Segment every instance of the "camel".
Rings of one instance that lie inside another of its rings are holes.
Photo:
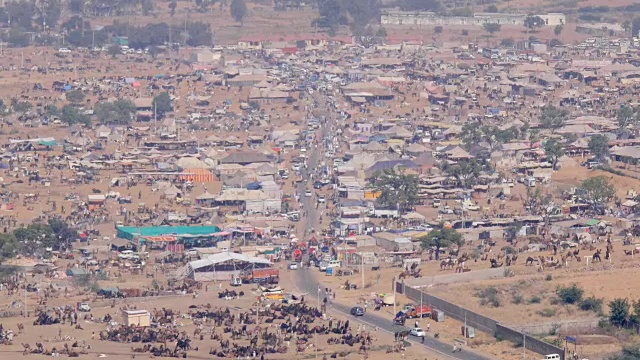
[[[503,266],[503,263],[497,263],[497,260],[493,259],[490,260],[491,268],[499,268]]]
[[[526,265],[533,265],[533,262],[536,260],[532,257],[531,256],[527,257],[526,261]]]
[[[453,269],[455,265],[453,260],[451,259],[444,259],[440,264],[440,269],[443,270],[447,268],[448,267],[452,269]]]

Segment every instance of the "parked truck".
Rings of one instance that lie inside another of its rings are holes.
[[[419,318],[430,317],[431,315],[431,309],[430,307],[425,305],[421,306],[409,305],[405,305],[403,311],[407,318]]]

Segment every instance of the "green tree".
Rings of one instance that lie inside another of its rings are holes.
[[[79,124],[90,125],[90,118],[86,115],[80,112],[77,107],[70,105],[64,105],[60,112],[60,120],[65,123],[69,125]]]
[[[6,41],[13,47],[28,47],[31,43],[31,37],[23,28],[17,27],[13,28],[9,31],[9,35]]]
[[[597,134],[590,137],[588,144],[589,149],[592,155],[601,160],[605,158],[609,153],[609,148],[608,139],[605,135]]]
[[[243,20],[247,13],[247,8],[246,4],[244,0],[232,0],[230,7],[232,17],[238,22],[244,23],[243,22]]]
[[[428,250],[435,247],[436,253],[435,259],[439,261],[439,254],[441,249],[450,247],[454,244],[460,246],[464,243],[463,236],[453,228],[445,228],[441,226],[441,227],[431,231],[425,236],[419,239],[422,249]]]
[[[408,11],[428,11],[437,12],[442,9],[442,5],[440,1],[436,0],[402,0],[399,2],[401,10]]]
[[[33,106],[30,102],[26,101],[22,101],[15,97],[14,96],[11,100],[11,106],[14,112],[25,113],[31,110]]]
[[[134,103],[129,100],[120,99],[112,102],[97,103],[94,108],[94,112],[98,119],[104,124],[129,124],[131,121],[136,111],[136,107]]]
[[[117,55],[121,54],[121,48],[119,45],[115,44],[112,45],[107,48],[109,55],[111,55],[114,59]]]
[[[635,126],[640,118],[640,114],[638,113],[638,109],[634,108],[630,106],[624,106],[617,111],[617,117],[618,126],[621,131],[624,131],[627,127],[631,126],[631,127]]]
[[[0,265],[5,261],[14,257],[18,254],[19,250],[19,245],[12,233],[0,233]]]
[[[370,186],[377,192],[381,192],[376,202],[382,206],[396,208],[402,212],[419,201],[418,190],[418,177],[413,174],[407,174],[403,171],[396,172],[396,169],[385,169],[374,174],[369,180]]]
[[[47,224],[54,234],[58,240],[61,247],[69,248],[71,247],[71,243],[79,239],[79,234],[76,228],[70,227],[68,223],[63,220],[59,218],[52,217],[48,220]]]
[[[609,201],[615,197],[615,188],[608,178],[602,175],[586,178],[582,183],[582,189],[586,191],[586,195],[587,199],[593,206],[598,205],[606,205]]]
[[[577,304],[581,301],[584,294],[584,290],[575,284],[575,283],[568,287],[559,287],[556,289],[556,293],[562,303],[567,304]]]
[[[552,194],[547,193],[545,194],[539,186],[534,189],[527,187],[527,196],[523,203],[525,207],[531,214],[536,215],[542,215],[546,214],[547,209],[552,202],[553,198]]]
[[[635,301],[634,299],[631,306],[633,310],[633,312],[630,318],[631,323],[635,325],[640,325],[640,301]]]
[[[566,110],[561,110],[552,105],[548,105],[543,107],[540,119],[540,127],[546,129],[551,129],[552,132],[564,125],[567,114]]]
[[[162,118],[167,113],[173,111],[172,102],[170,95],[166,92],[163,92],[153,98],[153,107],[158,117]]]
[[[170,11],[170,15],[172,18],[175,14],[176,9],[177,5],[177,4],[176,0],[172,0],[169,4]]]
[[[197,22],[189,23],[187,27],[188,37],[187,42],[186,40],[187,45],[195,47],[200,46],[208,46],[212,45],[213,37],[210,24],[199,21]]]
[[[499,11],[498,7],[494,4],[490,4],[485,10],[485,12],[490,13],[498,13]]]
[[[501,25],[497,23],[487,23],[483,24],[483,29],[492,36],[493,36],[493,34],[500,31],[501,29]]]
[[[562,25],[557,25],[556,27],[555,25],[554,32],[555,36],[559,36],[562,32],[564,28],[564,26]]]
[[[442,166],[442,170],[447,174],[454,177],[456,179],[457,185],[463,188],[474,185],[478,177],[483,170],[485,165],[475,158],[470,159],[463,159],[454,164],[444,163]]]
[[[501,40],[500,45],[504,47],[508,47],[509,48],[514,46],[515,42],[513,38],[506,38]]]
[[[5,4],[5,10],[10,17],[11,21],[11,28],[16,28],[14,27],[21,28],[27,30],[31,30],[33,27],[33,19],[37,17],[36,3],[35,1],[21,0],[19,1],[12,1]]]
[[[606,360],[635,360],[640,359],[640,346],[636,345],[631,345],[633,346],[624,346],[620,354],[616,356],[606,358]]]
[[[51,28],[56,28],[62,12],[62,5],[60,0],[47,0],[41,4],[43,4],[40,10],[40,15],[37,19],[37,25],[44,26],[44,30]]]
[[[627,36],[629,35],[629,31],[631,28],[631,22],[629,20],[625,20],[621,25],[625,32],[626,37]]]
[[[545,142],[544,148],[547,159],[552,163],[553,169],[557,169],[557,165],[559,158],[565,154],[565,150],[563,145],[559,141],[555,139],[550,139]]]
[[[532,31],[546,25],[546,21],[539,16],[533,15],[529,15],[525,18],[524,22],[524,26],[529,30],[527,31]]]
[[[85,97],[84,93],[80,90],[72,90],[65,93],[65,96],[68,101],[75,105],[82,103],[84,101]]]
[[[625,298],[617,298],[609,302],[609,320],[611,324],[618,327],[622,327],[626,325],[629,318],[629,314],[630,306],[629,301]]]

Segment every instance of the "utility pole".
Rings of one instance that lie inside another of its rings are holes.
[[[394,317],[396,313],[397,315],[396,308],[396,287],[397,289],[396,283],[396,279],[394,276],[393,280],[392,285],[393,283],[393,305],[394,309],[393,311]]]
[[[361,254],[361,267],[362,267],[361,271],[362,289],[366,288],[365,287],[365,276],[364,271],[365,273],[364,264],[364,257],[362,253]]]
[[[25,288],[24,293],[24,317],[26,318],[28,317],[27,300],[27,283],[26,278],[27,280],[26,273],[24,273],[24,284]]]

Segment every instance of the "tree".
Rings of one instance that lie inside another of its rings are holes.
[[[60,120],[65,123],[69,125],[82,124],[86,125],[90,125],[90,118],[86,115],[80,112],[77,107],[70,105],[64,105],[60,112]]]
[[[76,105],[81,103],[84,101],[85,97],[84,93],[80,90],[72,90],[65,93],[65,96],[68,101]]]
[[[592,206],[603,205],[607,204],[609,201],[615,197],[615,188],[608,178],[602,175],[586,178],[582,183],[582,189],[585,190],[587,199]]]
[[[547,210],[552,203],[553,199],[552,194],[546,193],[548,194],[543,193],[541,188],[537,187],[534,189],[527,187],[527,196],[524,202],[525,209],[526,209],[533,215],[541,215],[546,214]]]
[[[119,99],[113,102],[109,102],[97,103],[94,108],[94,112],[100,121],[104,124],[129,124],[136,110],[136,107],[134,103],[128,100]]]
[[[186,40],[187,45],[195,47],[200,46],[208,45],[212,45],[212,41],[213,37],[210,26],[210,24],[199,21],[197,22],[189,23],[187,27],[188,37],[187,42]]]
[[[401,211],[403,211],[419,201],[418,190],[418,177],[413,174],[407,174],[402,171],[398,172],[392,168],[377,172],[370,178],[369,182],[371,186],[375,191],[380,193],[377,199],[377,203],[386,207],[396,208]]]
[[[540,17],[540,16],[533,15],[529,15],[525,18],[524,22],[524,26],[529,30],[527,31],[532,31],[545,25],[546,24],[545,20]]]
[[[109,54],[114,58],[121,53],[121,49],[119,45],[115,44],[112,45],[107,48]]]
[[[428,250],[435,247],[436,253],[435,259],[439,260],[440,249],[449,247],[455,244],[456,245],[460,246],[464,243],[463,236],[453,228],[446,228],[441,225],[440,228],[435,229],[431,231],[425,236],[419,239],[421,243],[421,247],[426,250]]]
[[[613,357],[609,357],[605,360],[635,360],[640,359],[640,346],[636,345],[632,345],[634,346],[626,346],[624,347],[619,355]]]
[[[550,139],[545,142],[544,148],[546,157],[552,164],[553,170],[557,169],[557,165],[559,158],[565,154],[565,150],[563,146],[560,142],[555,139]]]
[[[625,326],[629,318],[629,314],[630,304],[626,298],[617,298],[609,302],[609,320],[612,325],[619,327]]]
[[[499,11],[498,7],[494,4],[490,4],[485,10],[485,12],[490,13],[498,13]]]
[[[515,42],[513,38],[506,38],[501,40],[500,45],[504,47],[509,47],[509,48],[514,46]]]
[[[60,18],[62,11],[62,5],[60,0],[48,0],[45,2],[43,2],[43,6],[40,11],[40,15],[37,20],[37,24],[45,27],[41,30],[45,31],[49,28],[57,28],[57,24]]]
[[[542,108],[542,113],[540,119],[540,127],[543,128],[552,130],[552,132],[564,125],[565,119],[568,113],[564,110],[561,110],[552,105],[547,105]]]
[[[629,20],[625,20],[621,25],[625,32],[625,36],[626,34],[628,37],[629,31],[631,28],[631,22]]]
[[[441,26],[435,26],[434,29],[434,33],[437,34],[441,34],[443,31],[443,27]]]
[[[19,98],[13,97],[11,100],[11,105],[12,109],[16,112],[25,113],[32,109],[33,105],[30,102],[26,101],[21,101],[17,99]]]
[[[568,287],[559,287],[556,289],[556,293],[562,303],[567,304],[577,304],[581,301],[584,294],[584,290],[575,284],[575,283]]]
[[[170,96],[167,92],[163,92],[153,98],[153,107],[155,112],[158,117],[162,118],[167,113],[173,111],[172,104],[172,100]]]
[[[9,14],[11,21],[11,27],[18,27],[27,30],[31,30],[33,27],[33,19],[36,18],[37,13],[36,10],[35,1],[20,0],[22,1],[12,1],[5,4],[5,11]]]
[[[81,0],[70,0],[68,3],[68,7],[71,12],[77,14],[83,13],[85,1]]]
[[[170,15],[172,18],[175,14],[176,9],[177,5],[177,4],[176,0],[172,0],[169,4],[170,11]]]
[[[487,23],[483,24],[483,29],[492,36],[493,36],[493,34],[500,31],[501,29],[501,25],[497,23]]]
[[[77,229],[70,227],[68,223],[59,218],[53,217],[48,220],[47,224],[51,229],[59,241],[59,246],[63,247],[66,249],[70,248],[70,243],[75,241],[79,239],[79,234]]]
[[[7,41],[11,46],[16,47],[28,47],[31,43],[31,36],[21,28],[17,27],[18,28],[12,28],[9,33],[9,37],[8,37]]]
[[[632,324],[636,325],[640,325],[640,301],[635,301],[635,299],[632,303],[633,314],[630,316],[630,320]]]
[[[637,109],[627,105],[624,106],[617,111],[617,117],[618,126],[621,131],[624,131],[627,127],[632,126],[632,127],[637,124],[640,118],[640,114],[639,114]]]
[[[245,17],[247,12],[247,8],[246,4],[244,0],[233,0],[231,3],[230,8],[232,17],[238,22],[243,22],[244,17]]]
[[[442,166],[442,170],[447,174],[454,177],[457,182],[457,186],[465,188],[474,184],[483,169],[483,165],[475,158],[470,159],[464,159],[459,161],[455,164],[444,163]]]
[[[400,3],[400,8],[405,11],[428,11],[437,12],[441,10],[442,6],[439,0],[403,0],[398,3]]]
[[[634,18],[631,23],[631,37],[637,37],[640,31],[640,17],[636,17],[638,18]]]
[[[557,25],[556,27],[555,25],[554,32],[555,36],[559,36],[562,32],[564,28],[563,25]]]
[[[560,46],[564,45],[563,44],[559,39],[553,38],[555,39],[551,39],[549,43],[549,46],[553,48]]]
[[[19,250],[19,245],[16,240],[12,233],[0,233],[0,264],[7,260],[12,258],[18,254]]]
[[[609,153],[609,148],[608,139],[605,135],[599,134],[594,135],[589,138],[588,146],[590,151],[597,159],[601,160],[605,158]]]

